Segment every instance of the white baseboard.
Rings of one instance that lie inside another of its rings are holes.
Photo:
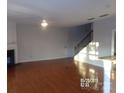
[[[31,62],[35,61],[39,61],[50,60],[62,59],[69,58],[73,58],[71,57],[55,57],[57,58],[53,58],[41,59],[32,59],[24,60],[20,60],[18,63]]]

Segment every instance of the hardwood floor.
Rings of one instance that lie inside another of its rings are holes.
[[[52,60],[48,61],[36,62],[32,62],[19,64],[14,67],[12,67],[8,68],[8,93],[106,93],[103,91],[104,83],[104,69],[99,67],[82,63],[81,64],[80,66],[78,61],[75,65],[75,63],[72,58],[67,58],[69,59]],[[81,84],[82,84],[80,80],[83,79],[88,79],[86,78],[94,79],[93,78],[98,79],[98,83],[96,84],[92,84],[93,86],[92,88],[91,85],[88,87],[82,87]],[[107,93],[109,92],[105,92]]]

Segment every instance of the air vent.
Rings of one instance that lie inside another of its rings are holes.
[[[90,18],[87,20],[94,20],[96,18]]]
[[[100,17],[104,17],[110,15],[108,14],[104,14],[102,15],[98,16]]]

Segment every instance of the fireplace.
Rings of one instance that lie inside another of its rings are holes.
[[[12,50],[7,50],[7,67],[14,66],[15,62],[15,53],[14,49]]]

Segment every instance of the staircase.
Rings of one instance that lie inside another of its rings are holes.
[[[93,33],[92,24],[86,24],[89,26],[86,26],[87,33],[84,33],[86,34],[82,36],[82,37],[77,43],[74,47],[74,55],[78,54],[81,50],[89,44],[93,39]]]

